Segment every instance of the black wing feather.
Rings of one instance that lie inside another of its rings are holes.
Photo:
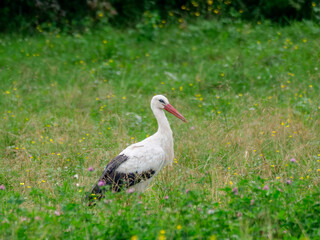
[[[91,189],[89,199],[95,198],[100,199],[105,196],[102,194],[106,191],[106,187],[101,187],[97,184],[102,181],[106,186],[110,186],[110,190],[116,192],[120,192],[122,189],[127,188],[150,178],[155,174],[155,170],[151,169],[147,171],[141,173],[135,172],[129,173],[125,173],[117,172],[116,170],[120,165],[128,160],[128,156],[121,154],[123,155],[119,155],[109,162],[98,181]]]

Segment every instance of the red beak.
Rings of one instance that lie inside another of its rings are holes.
[[[164,109],[178,118],[185,122],[187,122],[187,121],[183,116],[183,115],[178,112],[172,105],[168,104],[166,104],[164,108]]]

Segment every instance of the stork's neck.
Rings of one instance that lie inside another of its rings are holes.
[[[157,108],[152,109],[152,110],[157,120],[158,124],[158,130],[157,132],[164,134],[172,134],[172,132],[170,126],[170,125],[163,110],[158,108]]]

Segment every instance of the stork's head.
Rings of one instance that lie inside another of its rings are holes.
[[[187,120],[182,116],[184,115],[180,114],[172,105],[171,106],[168,100],[165,96],[161,95],[157,95],[153,97],[151,101],[151,108],[154,109],[158,108],[159,109],[163,109],[167,111],[175,116],[185,122],[187,122]]]

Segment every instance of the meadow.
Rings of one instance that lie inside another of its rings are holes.
[[[265,22],[252,23],[202,20],[189,24],[150,26],[141,25],[137,30],[120,30],[109,27],[66,34],[50,27],[38,27],[38,33],[31,35],[8,34],[0,36],[0,239],[262,239],[320,239],[320,80],[320,27],[309,21],[280,26]],[[157,131],[157,123],[150,109],[150,100],[154,94],[164,94],[173,106],[189,120],[187,124],[167,114],[175,139],[175,163],[163,169],[150,186],[140,197],[134,193],[109,194],[94,207],[88,207],[83,198],[101,174],[107,163],[128,145],[143,139]]]

